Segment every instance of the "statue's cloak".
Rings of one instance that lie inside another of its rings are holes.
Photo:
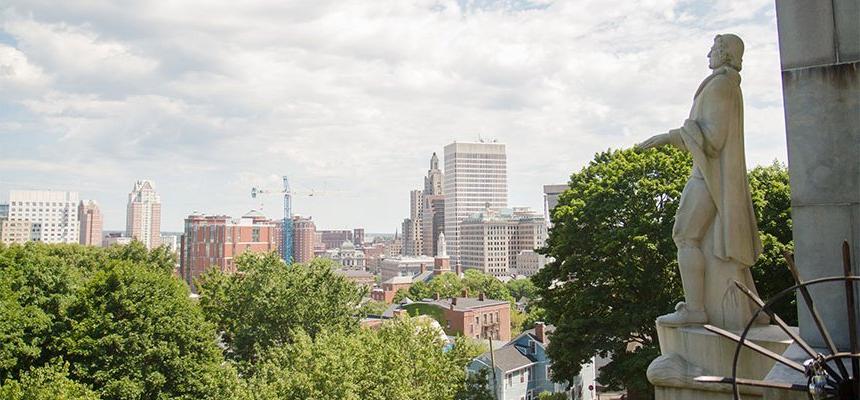
[[[713,234],[714,255],[723,260],[729,261],[733,260],[748,267],[754,264],[762,248],[752,204],[746,169],[743,128],[743,103],[739,72],[729,67],[721,67],[703,81],[696,93],[690,116],[679,131],[684,146],[693,156],[694,168],[698,168],[705,182],[718,213],[712,226]]]

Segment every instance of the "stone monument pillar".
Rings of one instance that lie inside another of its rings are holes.
[[[841,245],[845,239],[849,242],[853,257],[852,274],[860,275],[860,138],[860,0],[809,1],[805,0],[777,0],[776,4],[792,202],[792,215],[795,258],[800,277],[805,280],[842,275]],[[845,291],[840,286],[820,285],[809,288],[826,327],[840,351],[850,351]],[[798,295],[798,311],[800,335],[807,342],[826,354],[825,345],[802,299]],[[771,380],[806,384],[806,378],[778,364],[766,377]],[[809,357],[794,345],[783,355],[801,362]],[[786,399],[786,392],[772,391],[765,398]],[[792,398],[806,399],[802,393]]]
[[[793,234],[795,246],[795,257],[801,279],[808,280],[821,277],[842,275],[841,243],[847,239],[852,246],[854,275],[860,273],[857,263],[860,252],[860,0],[809,1],[805,0],[778,0],[776,4],[782,74],[792,205]],[[847,349],[848,333],[844,292],[824,285],[810,289],[817,303],[830,305],[819,310],[837,345]],[[812,345],[824,345],[804,305],[799,305],[799,325],[801,336]]]

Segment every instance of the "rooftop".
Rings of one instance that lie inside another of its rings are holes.
[[[453,306],[455,311],[466,311],[471,309],[492,306],[506,305],[509,304],[507,301],[490,299],[480,300],[478,298],[458,297],[456,298],[456,304]],[[431,303],[443,308],[449,309],[452,304],[451,298],[444,298],[446,299],[433,300]]]

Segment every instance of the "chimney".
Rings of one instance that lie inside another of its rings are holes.
[[[478,300],[480,301],[484,301],[485,299],[485,295],[482,291],[480,294],[479,292]]]
[[[535,323],[535,335],[540,343],[545,343],[545,326],[544,322],[540,321],[539,321]]]
[[[420,264],[420,274],[421,274],[425,273],[426,269],[426,268],[425,264],[421,263],[423,264]]]
[[[452,297],[451,300],[451,306],[452,306],[451,308],[453,309],[453,306],[457,304],[457,299],[456,297]]]
[[[468,298],[469,292],[468,293],[468,288],[463,288],[462,293],[462,297],[467,298]]]

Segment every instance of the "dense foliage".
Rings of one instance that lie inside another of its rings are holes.
[[[351,333],[340,331],[321,331],[314,338],[304,333],[298,333],[290,345],[271,349],[250,380],[256,399],[349,399],[360,400],[387,399],[417,400],[452,399],[466,379],[464,365],[481,351],[461,338],[450,351],[443,351],[444,340],[438,325],[430,325],[429,320],[400,319],[383,325],[378,331],[362,329]]]
[[[4,316],[0,323],[0,334],[9,339],[3,341],[0,371],[0,380],[5,391],[19,383],[54,380],[59,387],[91,389],[105,399],[143,399],[160,397],[219,398],[222,394],[218,390],[224,377],[213,326],[204,320],[201,309],[189,299],[187,287],[172,275],[173,258],[163,248],[149,252],[139,242],[122,248],[97,249],[73,245],[50,245],[30,243],[23,246],[0,247],[0,293]]]
[[[439,325],[426,318],[403,318],[385,323],[376,330],[358,328],[359,318],[380,304],[359,304],[365,291],[334,272],[328,261],[286,265],[275,255],[244,255],[236,259],[239,273],[231,275],[211,271],[199,281],[201,298],[194,301],[185,282],[173,275],[174,257],[164,248],[148,251],[139,243],[105,249],[81,246],[31,243],[24,245],[0,246],[0,398],[18,400],[79,399],[317,399],[328,398],[361,399],[452,399],[466,388],[465,364],[483,350],[462,339],[446,345]]]
[[[287,267],[275,253],[264,254],[244,253],[234,261],[240,273],[227,275],[214,268],[200,280],[199,284],[202,307],[208,319],[217,325],[223,342],[227,348],[226,355],[238,361],[253,362],[257,361],[259,354],[271,347],[290,343],[295,331],[300,330],[313,337],[322,330],[355,329],[358,323],[358,308],[365,291],[342,276],[333,272],[332,260],[316,259],[307,264],[292,264]]]
[[[626,388],[631,398],[653,398],[653,391],[645,376],[646,367],[659,353],[654,321],[657,316],[670,312],[683,295],[677,270],[676,249],[671,237],[673,223],[681,193],[690,173],[691,163],[689,155],[670,148],[647,151],[626,150],[601,152],[587,167],[571,176],[568,190],[560,196],[559,204],[552,212],[553,226],[543,253],[555,259],[533,279],[538,287],[539,305],[535,310],[556,326],[548,352],[553,361],[553,375],[558,379],[572,381],[584,363],[596,354],[603,356],[612,355],[613,361],[601,370],[600,382],[611,389]],[[766,252],[753,269],[758,282],[786,282],[787,272],[775,255],[789,245],[790,229],[787,173],[783,167],[777,165],[752,171],[750,179]],[[758,287],[762,296],[767,297],[777,288],[764,284]]]

